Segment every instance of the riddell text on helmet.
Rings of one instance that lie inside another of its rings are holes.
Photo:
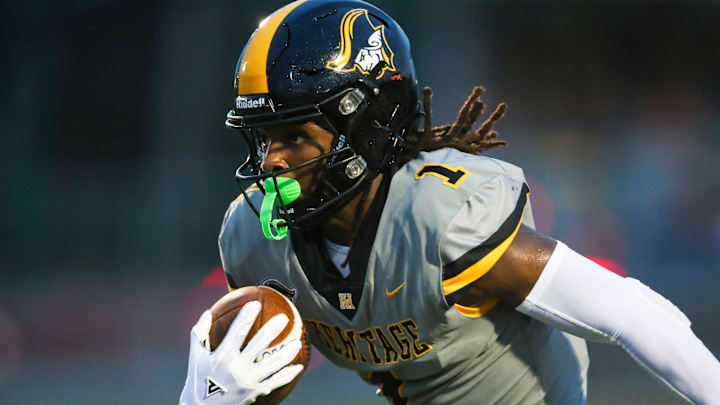
[[[267,107],[268,105],[266,96],[263,95],[259,96],[237,96],[235,105],[236,109],[250,109]]]

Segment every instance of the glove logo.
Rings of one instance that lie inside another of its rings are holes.
[[[339,72],[350,72],[358,70],[366,76],[381,62],[385,62],[376,79],[380,79],[387,70],[395,72],[394,60],[394,54],[387,42],[385,35],[385,26],[381,24],[375,26],[371,21],[366,9],[352,9],[343,16],[340,27],[340,51],[337,56],[326,64],[326,68]],[[353,38],[367,38],[367,45],[354,52],[352,42]]]
[[[209,377],[207,378],[206,387],[206,391],[205,398],[207,398],[211,396],[212,395],[222,392],[227,392],[227,390],[221,386]]]

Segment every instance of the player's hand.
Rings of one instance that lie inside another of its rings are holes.
[[[205,311],[191,331],[188,373],[184,388],[180,398],[180,405],[206,404],[211,405],[244,405],[253,403],[259,395],[267,395],[275,389],[292,381],[303,369],[302,365],[287,366],[296,356],[301,348],[300,340],[293,340],[272,354],[266,355],[259,361],[254,361],[281,332],[289,321],[285,314],[277,314],[261,327],[242,351],[240,349],[260,310],[261,304],[257,301],[249,301],[238,313],[223,340],[213,352],[209,351],[209,333],[212,320],[212,316],[209,310]]]

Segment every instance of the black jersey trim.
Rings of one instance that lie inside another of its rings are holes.
[[[443,266],[443,293],[450,301],[457,302],[457,296],[462,296],[463,290],[490,270],[509,246],[517,233],[522,220],[524,210],[529,194],[529,187],[524,183],[515,208],[495,233],[490,236],[486,241],[469,251],[456,260]],[[455,297],[447,297],[451,295],[456,295]]]
[[[227,285],[230,292],[239,288],[237,284],[233,278],[228,272],[224,272],[226,279]]]

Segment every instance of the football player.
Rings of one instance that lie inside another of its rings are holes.
[[[472,130],[484,108],[480,88],[475,88],[452,125],[431,127],[431,91],[426,87],[421,107],[408,39],[398,24],[380,9],[361,1],[298,0],[278,10],[263,21],[242,51],[235,74],[235,100],[225,125],[240,130],[249,146],[249,158],[237,171],[236,178],[249,186],[228,208],[219,237],[220,252],[229,287],[266,284],[290,293],[306,324],[313,344],[335,364],[355,371],[393,404],[583,404],[586,400],[586,373],[589,362],[584,339],[618,345],[663,385],[679,397],[698,404],[720,404],[720,364],[692,331],[688,320],[678,308],[639,281],[613,274],[559,242],[535,231],[528,189],[521,168],[479,154],[502,143],[493,128],[506,109],[502,103],[477,130]],[[284,367],[298,350],[292,346],[261,368],[246,361],[254,355],[232,350],[217,354],[195,344],[183,399],[187,403],[247,403],[295,377],[299,366]],[[208,394],[209,382],[222,378],[223,392]],[[246,325],[255,317],[250,311],[235,320]],[[201,320],[192,337],[202,342],[203,329]]]

